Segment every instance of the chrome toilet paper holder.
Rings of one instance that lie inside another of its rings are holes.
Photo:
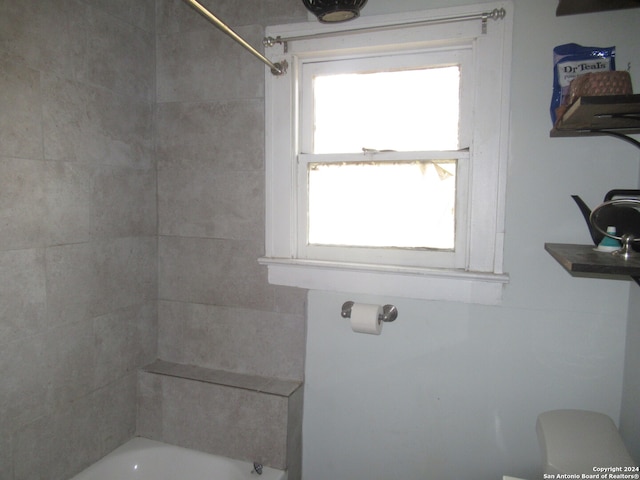
[[[383,311],[378,317],[378,321],[387,322],[392,322],[397,319],[398,314],[398,310],[395,306],[390,304],[383,305]],[[351,310],[355,302],[351,301],[346,301],[342,306],[341,314],[342,318],[351,318]]]

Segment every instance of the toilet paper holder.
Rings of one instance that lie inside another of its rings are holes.
[[[388,304],[383,306],[383,311],[378,317],[378,321],[387,322],[392,322],[397,319],[398,313],[397,308],[393,305]],[[341,314],[342,318],[351,318],[351,310],[355,302],[351,301],[346,301],[342,306]]]

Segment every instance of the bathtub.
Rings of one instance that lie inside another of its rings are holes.
[[[264,466],[261,476],[254,472],[254,467],[252,463],[240,461],[187,449],[139,437],[136,437],[121,446],[70,480],[257,480],[287,480],[286,472]]]

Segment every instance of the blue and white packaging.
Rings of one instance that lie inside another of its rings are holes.
[[[557,117],[556,110],[561,106],[566,104],[569,93],[569,87],[572,80],[583,74],[615,70],[615,47],[586,47],[573,43],[556,46],[553,51],[554,66],[553,91],[550,108],[552,122],[555,126]]]

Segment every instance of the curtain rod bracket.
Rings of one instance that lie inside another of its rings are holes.
[[[265,48],[270,47],[272,47],[277,44],[282,44],[283,46],[283,51],[285,54],[288,53],[288,43],[285,39],[284,41],[281,36],[274,37],[268,36],[270,37],[264,37],[263,40],[263,44]]]
[[[272,74],[278,76],[286,74],[288,66],[288,62],[285,60],[281,61],[283,62],[277,62],[274,64],[274,68],[270,70]]]
[[[487,34],[487,23],[489,18],[493,20],[499,20],[504,19],[507,11],[503,8],[499,8],[501,9],[496,8],[490,12],[487,12],[482,15],[482,34]]]

